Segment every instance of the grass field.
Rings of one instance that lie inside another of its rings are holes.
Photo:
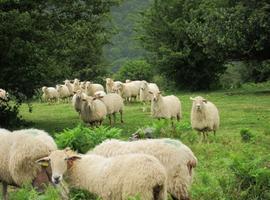
[[[270,199],[270,180],[261,180],[261,179],[270,177],[270,160],[264,160],[270,158],[270,93],[266,92],[252,92],[241,91],[232,93],[224,92],[196,93],[177,93],[182,103],[183,119],[178,126],[177,135],[172,132],[170,136],[178,138],[190,147],[197,157],[199,163],[195,170],[194,182],[190,191],[192,200],[211,199]],[[72,128],[78,125],[80,120],[70,104],[52,104],[33,102],[33,112],[29,113],[26,105],[22,105],[21,112],[24,119],[33,122],[32,127],[44,129],[53,135],[65,128]],[[191,102],[188,97],[200,95],[215,103],[219,110],[221,121],[220,129],[215,138],[211,133],[209,136],[209,143],[199,143],[200,138],[190,127],[190,118]],[[139,128],[149,126],[157,122],[150,115],[149,108],[147,112],[142,112],[142,104],[138,103],[133,103],[125,105],[124,116],[125,123],[121,124],[117,121],[116,127],[123,129],[122,135],[123,139],[126,139]],[[251,139],[243,143],[240,131],[244,129],[249,129],[251,135]],[[108,125],[108,119],[106,119],[104,125]],[[260,169],[264,170],[262,175]],[[166,130],[171,128],[168,126]]]

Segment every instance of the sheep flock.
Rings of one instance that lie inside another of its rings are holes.
[[[178,140],[168,138],[152,139],[142,139],[134,141],[107,140],[85,154],[79,154],[67,148],[63,150],[58,149],[52,137],[46,131],[35,129],[27,129],[12,131],[0,128],[0,139],[2,143],[0,147],[3,156],[0,157],[0,181],[3,186],[2,199],[8,200],[7,189],[8,185],[19,187],[29,182],[40,191],[47,185],[59,186],[64,180],[70,186],[87,190],[98,195],[104,200],[125,200],[131,196],[140,195],[141,200],[166,200],[169,193],[174,200],[190,200],[188,191],[192,184],[193,178],[198,161],[190,148]],[[126,80],[125,82],[115,81],[111,78],[104,79],[104,85],[87,81],[81,81],[77,78],[73,80],[66,80],[54,86],[45,86],[41,87],[42,95],[42,100],[50,104],[66,102],[71,104],[81,121],[91,126],[100,126],[107,117],[111,126],[117,123],[125,123],[125,106],[134,102],[140,102],[151,110],[151,116],[157,120],[166,119],[171,121],[172,127],[182,119],[182,103],[178,96],[163,94],[156,83],[150,83],[144,80]],[[220,119],[217,107],[211,102],[202,97],[190,97],[192,108],[190,114],[191,128],[202,134],[203,140],[207,140],[207,135],[211,130],[215,134],[219,127]],[[4,89],[0,89],[0,98],[4,100],[8,98],[8,94]],[[115,120],[118,113],[120,120]]]

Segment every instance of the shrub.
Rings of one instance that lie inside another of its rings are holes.
[[[74,188],[73,187],[70,191],[69,196],[70,200],[101,200],[101,198],[100,198],[96,195],[89,192],[90,191]]]
[[[243,142],[249,142],[254,136],[250,131],[249,129],[242,129],[240,132],[241,137]]]
[[[78,126],[72,129],[66,129],[62,132],[58,133],[56,136],[56,142],[59,148],[62,148],[69,147],[74,150],[78,151],[80,153],[85,153],[90,149],[101,143],[103,141],[107,139],[115,138],[119,138],[122,130],[117,128],[113,128],[102,126],[101,126],[97,128],[90,128],[86,127],[81,124],[78,125]]]

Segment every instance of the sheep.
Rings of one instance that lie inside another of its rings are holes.
[[[132,82],[128,83],[124,83],[118,85],[120,86],[114,88],[114,90],[126,100],[129,101],[131,101],[132,97],[136,99],[138,95],[139,88]]]
[[[191,123],[192,129],[193,129],[203,134],[203,140],[207,140],[208,133],[209,131],[213,131],[214,135],[219,127],[220,122],[219,113],[217,108],[212,102],[208,101],[202,97],[198,96],[194,98],[190,97],[190,101],[191,99],[193,101],[192,105],[191,114]]]
[[[80,91],[81,89],[84,93],[85,91],[85,87],[86,81],[82,81],[84,82],[80,82],[80,89],[81,87]]]
[[[80,115],[81,113],[81,119],[86,123],[90,123],[88,124],[92,125],[96,124],[101,125],[103,120],[105,119],[107,114],[107,110],[105,105],[101,100],[93,98],[93,97],[88,96],[82,99],[81,108]]]
[[[116,121],[116,113],[119,112],[120,114],[121,119],[121,123],[123,123],[122,115],[123,113],[123,109],[124,105],[122,97],[119,95],[114,93],[110,93],[106,95],[97,95],[96,98],[100,99],[106,106],[107,110],[107,114],[109,118],[110,124],[111,126],[112,124],[111,119],[111,115],[113,115],[114,119],[114,125]]]
[[[98,91],[94,93],[94,97],[102,97],[106,95],[106,92],[102,91]]]
[[[66,80],[64,81],[65,87],[66,85],[68,89],[71,96],[73,94],[74,90],[73,84],[71,84],[70,80]]]
[[[168,191],[174,199],[182,200],[183,199],[188,199],[188,190],[191,185],[194,172],[193,168],[197,165],[197,159],[189,148],[178,140],[164,138],[162,139],[151,139],[141,140],[129,142],[112,139],[113,140],[107,140],[97,146],[92,150],[91,150],[86,154],[95,154],[107,157],[109,157],[126,154],[137,153],[143,153],[151,155],[155,157],[162,163],[166,170],[168,179]]]
[[[147,101],[151,101],[151,97],[152,97],[150,93],[148,92],[151,91],[153,93],[158,93],[159,91],[159,90],[158,86],[154,83],[147,83],[146,81],[142,81],[140,89],[140,101],[144,102]]]
[[[7,94],[6,90],[0,88],[0,100],[6,100],[4,101],[8,100],[8,92]]]
[[[79,117],[80,116],[82,103],[82,99],[86,98],[88,96],[85,93],[80,90],[79,90],[77,91],[76,91],[72,98],[72,104],[75,110],[75,111],[79,113]]]
[[[76,91],[81,90],[80,83],[79,79],[75,78],[73,82],[73,88],[74,92],[78,92]]]
[[[94,96],[94,93],[98,91],[104,91],[104,89],[102,85],[98,84],[94,84],[89,81],[87,81],[85,85],[85,93],[89,96]]]
[[[153,156],[142,154],[136,154],[122,155],[108,158],[98,155],[80,155],[75,153],[70,150],[55,150],[47,157],[42,158],[36,161],[38,163],[42,163],[46,162],[51,165],[52,171],[51,181],[56,185],[61,183],[65,174],[69,177],[66,180],[70,186],[88,190],[90,192],[98,195],[104,200],[125,200],[132,196],[139,194],[142,200],[166,200],[166,171],[159,161]]]
[[[4,133],[0,134],[0,142],[1,140],[0,150],[1,154],[0,159],[0,180],[3,185],[3,199],[7,199],[7,185],[21,186],[27,183],[31,183],[39,189],[43,189],[42,185],[43,183],[48,184],[50,179],[47,174],[51,172],[41,167],[35,163],[36,160],[42,157],[49,155],[49,152],[57,149],[56,145],[53,140],[45,131],[34,129],[24,129],[17,131]]]
[[[48,87],[44,86],[45,87],[42,87],[43,94],[42,97],[45,101],[49,101],[50,102],[54,100],[56,101],[59,97],[59,93],[57,92],[56,88],[52,87]]]
[[[106,92],[108,93],[112,93],[113,91],[114,82],[113,79],[109,78],[106,78]]]
[[[56,89],[59,94],[59,97],[62,99],[67,99],[72,95],[69,91],[68,87],[65,85],[56,85]]]
[[[172,124],[173,126],[173,118],[176,118],[179,122],[182,117],[181,107],[181,103],[180,101],[177,97],[173,95],[167,96],[163,96],[162,97],[161,92],[152,93],[154,92],[149,91],[150,94],[152,94],[151,107],[151,114],[153,118],[157,118],[159,119],[163,118],[167,119],[171,119]]]

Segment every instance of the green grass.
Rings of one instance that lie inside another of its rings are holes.
[[[181,134],[173,135],[179,138],[193,150],[198,159],[198,164],[194,178],[194,182],[190,191],[192,199],[196,200],[209,199],[240,199],[244,194],[238,194],[236,187],[238,183],[237,177],[231,168],[236,165],[234,161],[243,157],[248,159],[243,159],[244,166],[248,166],[248,162],[254,160],[262,158],[270,153],[270,94],[266,92],[258,93],[244,90],[235,92],[233,94],[226,92],[194,93],[178,93],[177,95],[180,99],[182,103],[183,120],[179,123],[184,125],[179,127]],[[71,128],[76,127],[80,120],[77,114],[69,104],[51,104],[33,102],[33,112],[29,113],[26,105],[22,105],[21,112],[24,119],[33,122],[33,127],[44,129],[53,135],[65,128]],[[216,137],[209,135],[209,143],[199,143],[199,138],[195,132],[188,128],[190,123],[190,118],[191,102],[188,97],[200,95],[215,103],[219,110],[221,119],[220,129],[217,133]],[[119,116],[115,127],[123,129],[121,138],[126,139],[139,128],[152,125],[156,120],[151,118],[149,108],[147,112],[142,112],[142,105],[139,103],[133,103],[125,106],[124,117],[125,124],[119,123]],[[240,133],[241,129],[247,129],[251,131],[253,136],[250,142],[243,142]],[[265,199],[260,197],[256,198],[249,195],[250,199]],[[108,119],[106,119],[104,125],[108,125]],[[266,170],[269,170],[270,164],[266,166]],[[270,181],[269,183],[269,195],[270,193]]]

